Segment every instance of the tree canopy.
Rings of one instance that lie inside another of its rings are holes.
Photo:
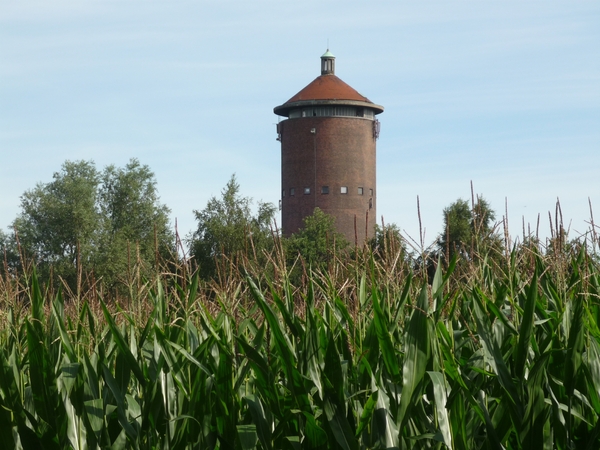
[[[50,267],[55,275],[64,279],[72,286],[79,270],[103,277],[111,285],[126,271],[127,264],[142,263],[146,268],[155,266],[158,255],[165,257],[173,248],[173,234],[169,231],[168,207],[159,203],[154,175],[148,166],[143,165],[133,158],[123,169],[111,165],[99,172],[92,161],[66,161],[59,172],[54,172],[52,182],[38,184],[34,189],[25,192],[21,198],[21,212],[12,224],[26,256],[34,260],[43,279],[49,277]]]
[[[102,234],[99,249],[99,259],[98,269],[100,274],[110,279],[114,279],[130,265],[134,250],[137,263],[142,262],[148,268],[155,268],[158,261],[170,258],[174,252],[173,245],[174,237],[169,225],[169,207],[160,203],[154,175],[148,166],[140,164],[138,160],[132,159],[123,169],[111,165],[106,167],[102,175],[102,183],[99,190],[100,209],[103,221]],[[129,244],[129,252],[124,251]]]
[[[465,256],[470,253],[475,238],[487,238],[493,231],[492,226],[495,219],[495,213],[491,208],[488,202],[482,197],[478,196],[476,201],[471,209],[468,201],[460,198],[443,210],[444,222],[444,230],[440,235],[437,243],[439,251],[443,254],[452,258],[455,253]]]
[[[349,244],[343,234],[339,233],[335,227],[335,218],[327,214],[317,207],[311,216],[305,217],[303,221],[304,225],[302,229],[288,238],[286,244],[288,260],[291,264],[299,255],[314,268],[326,269],[329,262],[336,252],[347,248]]]
[[[220,198],[214,197],[210,198],[204,210],[194,212],[198,225],[196,231],[192,233],[189,239],[191,255],[198,264],[201,276],[206,279],[215,276],[218,264],[225,259],[232,260],[237,263],[240,257],[250,255],[259,261],[262,257],[262,250],[268,248],[272,245],[272,235],[270,227],[276,210],[274,204],[259,202],[256,214],[251,212],[252,198],[240,196],[240,187],[234,174],[223,189]]]

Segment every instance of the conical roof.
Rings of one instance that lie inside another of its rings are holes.
[[[287,101],[283,104],[274,108],[274,112],[279,115],[287,117],[291,109],[303,106],[321,104],[331,104],[352,105],[368,107],[374,110],[375,114],[383,113],[383,107],[375,104],[339,78],[334,73],[328,73],[318,77]],[[328,50],[326,54],[321,57],[334,58],[332,54]]]
[[[369,99],[365,97],[335,75],[321,75],[309,84],[286,102],[287,103],[310,100],[351,100],[372,103]]]

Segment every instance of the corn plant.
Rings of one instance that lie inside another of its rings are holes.
[[[155,449],[435,449],[600,449],[600,272],[584,251],[572,259],[566,278],[557,278],[543,258],[536,256],[530,271],[520,269],[515,251],[503,272],[495,269],[484,259],[470,282],[451,283],[453,264],[444,274],[439,267],[430,285],[409,274],[398,280],[382,276],[374,259],[367,259],[354,278],[342,281],[325,273],[310,273],[303,285],[294,287],[287,275],[271,281],[247,276],[229,289],[204,297],[197,276],[180,285],[176,280],[155,280],[150,291],[151,313],[144,316],[102,300],[97,309],[88,298],[74,306],[65,302],[60,292],[52,299],[42,292],[34,273],[27,289],[28,306],[8,305],[0,335],[0,437],[4,449],[86,449],[109,448]]]

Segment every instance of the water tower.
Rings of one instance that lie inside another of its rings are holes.
[[[275,114],[286,118],[277,125],[278,138],[281,142],[282,188],[281,208],[283,236],[290,236],[302,227],[304,217],[311,215],[316,207],[335,217],[336,228],[352,243],[356,241],[359,245],[372,236],[376,220],[376,143],[379,133],[379,122],[375,116],[383,112],[383,107],[373,103],[335,75],[335,56],[328,50],[321,58],[321,75],[283,104],[274,108]]]

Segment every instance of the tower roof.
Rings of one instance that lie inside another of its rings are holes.
[[[295,95],[285,103],[291,103],[299,101],[314,100],[351,100],[372,103],[369,99],[365,97],[335,75],[322,75],[318,77]]]
[[[329,47],[326,52],[320,57],[323,58],[334,58],[334,55],[330,52]]]
[[[296,107],[319,104],[338,104],[362,106],[372,108],[376,114],[383,112],[383,107],[375,104],[366,97],[362,95],[334,74],[334,65],[326,66],[322,64],[322,74],[283,104],[274,108],[275,113],[282,116],[287,116],[290,110]],[[336,58],[328,51],[321,57],[322,61],[332,61]]]

